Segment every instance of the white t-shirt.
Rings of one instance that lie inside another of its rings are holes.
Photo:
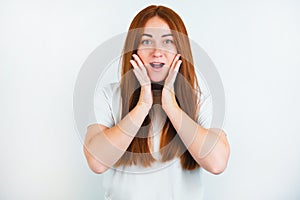
[[[162,163],[158,161],[152,164],[152,166],[145,168],[141,166],[136,166],[112,168],[109,169],[101,175],[103,177],[104,199],[109,200],[163,200],[170,200],[168,199],[179,200],[185,199],[192,200],[201,200],[203,195],[202,174],[202,167],[192,171],[182,170],[180,162],[180,158],[176,158],[170,161]],[[119,83],[112,83],[97,90],[94,100],[94,111],[89,120],[89,124],[101,124],[108,127],[111,127],[118,123],[121,119],[121,100],[120,87]],[[212,117],[212,105],[210,93],[204,90],[203,90],[200,97],[200,114],[198,115],[197,122],[205,128],[209,128]],[[158,152],[160,137],[157,131],[161,130],[165,118],[159,115],[154,115],[160,117],[151,118],[154,125],[151,129],[155,136],[153,138],[154,152]],[[154,106],[154,111],[161,111],[161,106]],[[157,158],[158,154],[152,154]]]

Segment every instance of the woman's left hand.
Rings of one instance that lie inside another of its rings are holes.
[[[180,56],[180,54],[177,54],[174,58],[174,59],[170,67],[168,75],[165,81],[163,90],[162,91],[162,108],[165,110],[171,106],[178,106],[177,102],[176,101],[174,89],[174,83],[176,79],[178,72],[182,62],[183,61],[179,60]]]

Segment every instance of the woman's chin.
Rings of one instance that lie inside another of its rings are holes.
[[[157,83],[164,82],[166,77],[159,76],[161,77],[156,76],[156,77],[151,76],[149,77],[152,83]]]
[[[152,79],[151,77],[151,82],[153,83],[157,83],[164,82],[164,79],[160,78],[160,79],[155,78],[157,79]]]

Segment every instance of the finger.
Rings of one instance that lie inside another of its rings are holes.
[[[177,60],[174,68],[170,69],[169,72],[168,76],[166,80],[166,85],[168,88],[172,88],[173,85],[175,81],[180,67],[182,62],[181,60]]]
[[[134,67],[133,71],[137,79],[141,86],[151,84],[147,75],[147,73],[145,74],[142,69],[138,67],[137,63],[135,61],[131,60],[130,62],[133,66]]]
[[[140,56],[138,56],[135,54],[131,55],[134,57],[135,61],[138,65],[139,69],[141,69],[142,73],[144,73],[147,78],[149,78],[148,73],[146,69],[146,68],[143,63],[139,57]]]
[[[144,67],[144,65],[140,59],[136,54],[134,54],[132,55],[134,59],[137,63],[139,67]]]
[[[174,66],[174,71],[178,72],[180,67],[181,67],[182,61],[180,60],[179,59],[176,63],[175,68]]]
[[[137,64],[134,60],[130,60],[130,62],[134,69],[138,69],[139,68]]]
[[[150,82],[146,80],[144,76],[138,68],[138,70],[134,69],[133,71],[137,79],[141,86],[147,85],[151,83]]]
[[[170,68],[173,69],[175,67],[176,63],[179,59],[180,58],[180,54],[177,54],[174,58],[173,60]]]
[[[145,68],[146,67],[142,67],[140,68],[136,62],[137,61],[131,60],[130,61],[130,62],[134,68],[134,71],[139,72],[139,74],[147,74],[147,72]]]
[[[134,60],[130,60],[130,62],[134,69],[133,70],[134,73],[138,80],[141,80],[142,75],[141,74],[141,70],[138,66],[136,62]]]

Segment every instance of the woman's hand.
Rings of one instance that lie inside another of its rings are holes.
[[[151,106],[152,108],[153,100],[151,88],[151,81],[147,73],[147,71],[144,65],[139,57],[135,54],[133,54],[133,56],[134,60],[130,60],[130,62],[134,69],[133,70],[133,71],[139,82],[141,86],[141,89],[140,96],[138,104],[145,104],[150,111]]]
[[[167,108],[171,106],[178,106],[177,102],[176,101],[174,89],[174,83],[176,79],[178,72],[182,62],[183,61],[179,60],[180,56],[180,54],[177,54],[174,59],[170,67],[168,75],[165,81],[163,90],[162,91],[162,108],[166,111]]]

